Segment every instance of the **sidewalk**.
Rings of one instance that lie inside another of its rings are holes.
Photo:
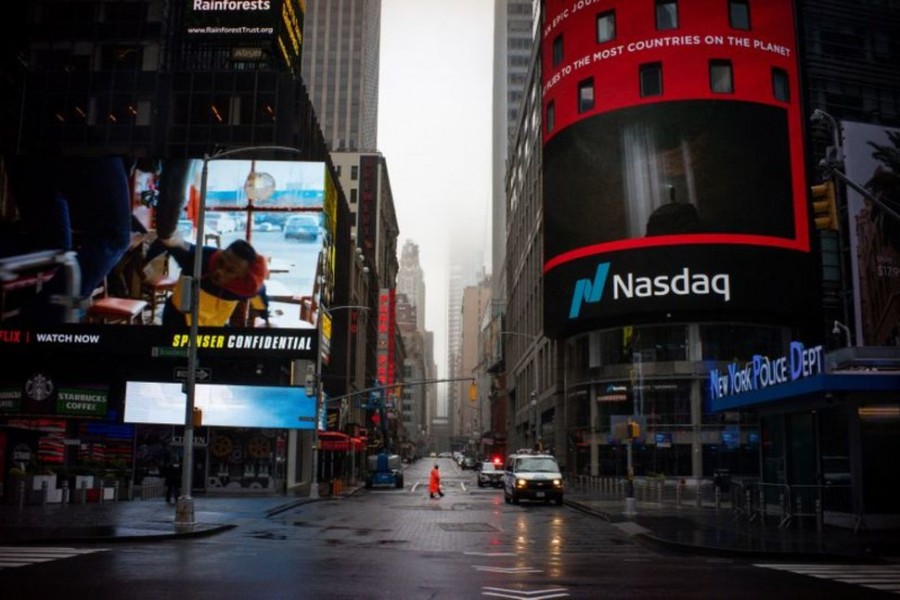
[[[307,502],[318,501],[307,497],[274,496],[249,496],[195,497],[195,525],[188,527],[175,527],[175,504],[168,504],[161,498],[142,500],[64,505],[60,504],[28,505],[23,508],[7,505],[0,506],[0,545],[83,543],[109,543],[123,541],[153,541],[178,537],[198,537],[212,535],[238,526],[244,521],[276,514]],[[355,492],[349,489],[344,495]],[[323,496],[321,500],[332,499]]]
[[[796,525],[780,530],[774,522],[763,524],[736,517],[726,508],[640,501],[635,502],[635,514],[626,516],[624,498],[611,496],[600,491],[569,488],[565,501],[568,506],[607,520],[636,540],[665,550],[684,553],[780,560],[805,560],[850,562],[900,562],[900,531],[854,531],[826,526],[822,532]],[[348,488],[338,497],[324,496],[317,500],[301,496],[195,497],[195,526],[179,529],[174,525],[175,507],[159,499],[67,505],[51,504],[44,506],[0,506],[0,545],[134,542],[211,535],[239,526],[247,520],[273,515],[308,502],[333,501],[356,493],[361,488]]]
[[[630,535],[656,547],[685,553],[752,558],[759,557],[768,560],[814,560],[820,562],[900,562],[900,530],[863,530],[855,534],[852,530],[826,525],[820,534],[813,523],[795,523],[781,530],[773,516],[768,522],[750,521],[725,507],[717,509],[711,502],[699,506],[666,502],[636,501],[633,515],[626,515],[625,499],[595,490],[569,489],[565,504],[606,519]]]

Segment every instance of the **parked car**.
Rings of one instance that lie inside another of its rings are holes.
[[[255,215],[253,221],[252,229],[255,231],[267,232],[268,231],[281,231],[281,226],[270,220],[262,218],[262,215]]]
[[[478,468],[477,483],[478,487],[492,486],[493,487],[502,487],[503,483],[503,470],[502,466],[493,462],[487,461],[480,463]]]
[[[470,456],[465,456],[461,462],[460,467],[465,470],[468,469],[475,470],[478,464],[478,463],[474,457]]]
[[[270,226],[272,230],[276,229],[281,230],[289,216],[286,212],[269,212],[261,211],[255,213],[253,219],[254,227],[259,227],[263,230],[269,230],[262,228],[263,225]]]
[[[205,214],[204,223],[204,229],[205,233],[229,233],[235,231],[238,226],[237,221],[230,215],[226,213],[213,212]]]
[[[301,240],[314,241],[318,240],[321,231],[319,216],[312,214],[300,214],[291,216],[285,221],[284,230],[284,235],[285,239],[297,239]]]

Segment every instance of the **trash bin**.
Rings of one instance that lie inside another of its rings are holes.
[[[727,469],[716,469],[714,472],[713,482],[715,487],[723,494],[729,493],[730,489],[730,471]]]

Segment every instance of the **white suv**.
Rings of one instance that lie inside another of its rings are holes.
[[[503,478],[504,498],[506,503],[518,504],[521,499],[535,500],[548,502],[553,501],[558,505],[563,505],[563,480],[556,458],[549,454],[537,453],[524,453],[520,452],[507,457]]]

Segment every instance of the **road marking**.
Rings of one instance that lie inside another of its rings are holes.
[[[529,573],[541,573],[542,570],[530,567],[508,567],[510,568],[475,565],[473,566],[476,570],[486,572],[491,572],[508,574]]]
[[[492,553],[488,552],[464,552],[465,555],[475,556],[490,557],[503,557],[516,556],[517,554],[513,552],[496,552]]]
[[[758,567],[790,572],[801,575],[830,580],[895,593],[900,593],[900,565],[851,565],[829,564],[779,564],[755,564]]]
[[[482,595],[487,596],[507,598],[519,600],[543,600],[547,599],[569,597],[566,588],[552,588],[528,591],[491,587],[482,587]]]
[[[81,549],[65,547],[40,547],[18,546],[0,546],[0,569],[14,568],[73,557],[91,553],[109,551],[106,549]]]

